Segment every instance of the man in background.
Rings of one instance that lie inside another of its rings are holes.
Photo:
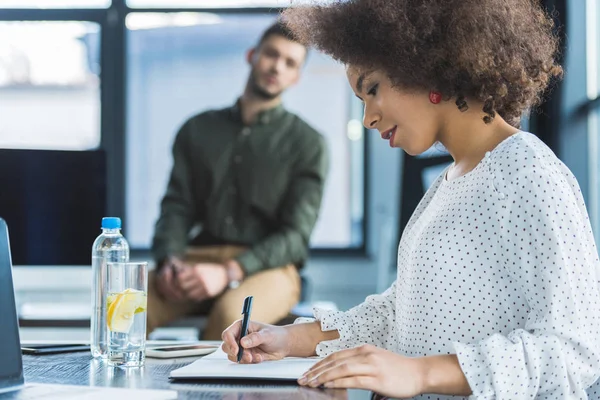
[[[298,42],[282,23],[277,22],[265,31],[256,46],[247,53],[247,61],[251,69],[244,92],[234,105],[228,108],[203,112],[186,121],[176,136],[173,148],[174,163],[166,193],[162,199],[160,216],[156,224],[152,248],[157,268],[149,277],[148,332],[186,315],[208,315],[208,322],[202,334],[204,340],[220,339],[222,331],[239,318],[244,298],[249,295],[255,296],[252,319],[266,323],[275,323],[285,317],[299,300],[301,287],[298,270],[307,258],[310,236],[318,216],[328,165],[328,154],[323,137],[303,120],[283,108],[281,97],[284,91],[298,82],[308,49]],[[196,226],[201,226],[199,233],[194,231]]]

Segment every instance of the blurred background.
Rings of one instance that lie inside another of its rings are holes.
[[[86,317],[89,313],[91,243],[100,231],[100,220],[104,215],[120,216],[135,259],[150,259],[149,245],[172,163],[171,146],[177,130],[186,119],[204,109],[230,106],[242,91],[248,71],[244,56],[290,0],[0,0],[0,216],[8,220],[23,338],[88,338]],[[284,104],[325,135],[331,155],[331,165],[319,221],[311,238],[311,257],[303,273],[307,280],[307,305],[323,302],[344,310],[358,303],[368,294],[385,289],[395,277],[397,244],[403,229],[420,197],[451,159],[437,148],[419,157],[408,157],[362,127],[362,108],[347,83],[343,66],[312,50],[299,85],[285,93]],[[544,0],[543,5],[554,12],[567,76],[549,95],[546,103],[523,118],[523,128],[541,137],[573,171],[580,183],[597,238],[600,231],[600,144],[598,138],[600,101],[600,6],[596,0]]]

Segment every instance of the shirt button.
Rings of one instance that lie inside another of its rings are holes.
[[[234,162],[237,164],[241,163],[242,159],[242,156],[238,155],[237,154],[234,158]]]
[[[247,136],[251,133],[251,129],[248,127],[244,127],[241,132],[243,136]]]
[[[225,217],[225,223],[229,225],[231,225],[233,222],[233,217],[229,216]]]

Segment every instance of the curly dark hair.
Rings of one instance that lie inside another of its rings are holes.
[[[468,108],[466,98],[483,102],[484,122],[489,124],[497,113],[511,125],[518,127],[523,113],[541,102],[545,89],[562,76],[562,68],[556,63],[559,41],[553,32],[554,22],[535,0],[336,0],[329,5],[317,4],[287,8],[281,16],[301,43],[313,46],[343,63],[367,70],[381,70],[389,76],[394,86],[405,89],[434,90],[441,92],[446,99],[455,99],[458,108],[463,111]]]

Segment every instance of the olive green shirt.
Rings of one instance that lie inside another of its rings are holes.
[[[248,127],[243,124],[238,101],[233,107],[205,112],[190,119],[182,126],[175,139],[173,147],[174,163],[167,189],[161,203],[161,214],[156,224],[152,248],[154,257],[159,265],[167,256],[182,256],[188,244],[226,244],[247,245],[250,249],[235,258],[249,275],[261,270],[291,264],[302,265],[307,257],[310,236],[318,216],[328,167],[328,155],[324,138],[299,117],[285,110],[281,105],[259,114],[254,124]],[[202,225],[201,238],[211,237],[209,243],[189,236],[195,225]]]

